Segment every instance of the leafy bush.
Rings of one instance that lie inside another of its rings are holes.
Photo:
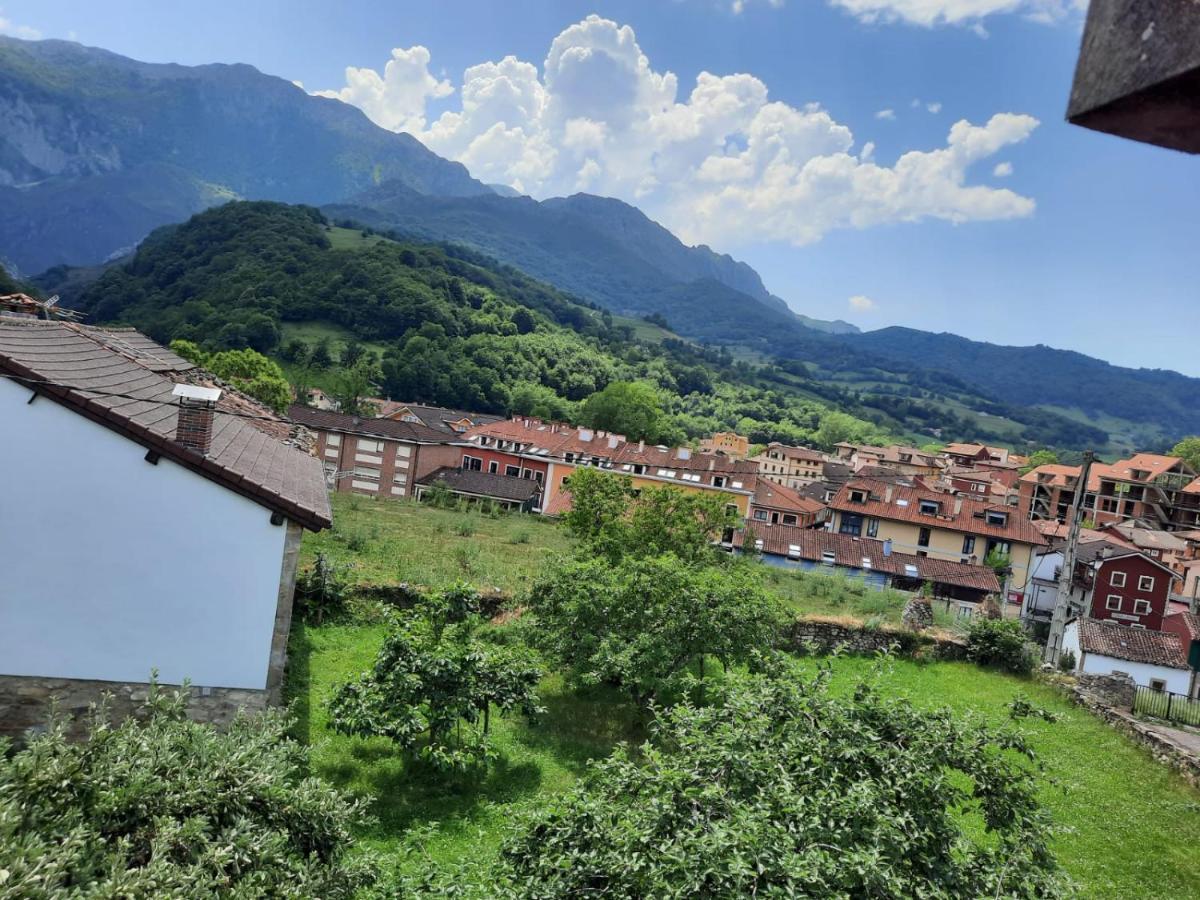
[[[470,518],[463,518],[456,523],[454,527],[454,533],[461,537],[470,537],[474,535],[476,529],[475,524]]]
[[[344,576],[347,567],[333,564],[324,553],[318,553],[312,568],[303,571],[297,576],[295,596],[298,611],[308,623],[319,625],[328,617],[333,617],[345,611],[349,589]]]
[[[1060,654],[1058,662],[1059,670],[1065,673],[1070,673],[1075,670],[1077,663],[1077,658],[1073,650],[1068,650]]]
[[[1034,655],[1021,625],[1018,621],[1010,619],[994,619],[974,617],[969,626],[967,636],[967,658],[980,665],[1001,669],[1012,673],[1025,675],[1031,672],[1035,663]]]
[[[141,720],[130,718],[115,727],[106,724],[106,709],[98,709],[86,742],[68,741],[61,721],[15,754],[0,740],[0,896],[14,898],[87,897],[349,897],[375,879],[372,859],[352,853],[351,829],[364,823],[363,809],[316,779],[305,777],[307,751],[287,736],[288,720],[275,712],[237,719],[226,733],[186,718],[186,693],[152,687]]]
[[[718,687],[721,702],[707,707],[684,702],[659,714],[652,740],[635,753],[623,748],[592,768],[583,783],[558,804],[533,813],[503,851],[505,871],[490,895],[530,898],[607,897],[828,897],[1053,898],[1067,893],[1067,880],[1048,848],[1053,829],[1038,802],[1032,766],[1017,764],[1018,755],[1033,757],[1021,736],[954,719],[947,711],[921,712],[903,699],[884,699],[865,681],[849,696],[829,692],[825,673],[808,680],[782,671],[772,676],[735,676]]]

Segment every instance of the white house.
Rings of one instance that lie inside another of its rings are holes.
[[[1067,622],[1061,650],[1075,654],[1077,672],[1106,675],[1116,673],[1127,674],[1138,685],[1187,695],[1191,687],[1191,672],[1178,636],[1172,633],[1127,626],[1116,622],[1084,618]]]
[[[105,690],[115,693],[115,712],[134,704],[154,668],[166,685],[192,681],[195,716],[222,720],[238,706],[259,708],[276,699],[281,686],[301,530],[328,527],[330,509],[320,462],[303,449],[300,432],[240,394],[211,387],[211,376],[134,331],[0,317],[0,577],[0,731],[16,732],[32,724],[49,693],[60,694],[69,709],[78,709]]]

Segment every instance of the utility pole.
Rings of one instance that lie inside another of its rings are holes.
[[[1067,541],[1063,551],[1063,564],[1058,583],[1058,589],[1048,639],[1045,647],[1043,661],[1057,667],[1066,624],[1070,615],[1070,599],[1079,535],[1084,514],[1090,470],[1094,461],[1094,453],[1088,450],[1084,455],[1073,503]]]

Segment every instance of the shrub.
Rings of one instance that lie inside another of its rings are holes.
[[[475,524],[470,518],[462,518],[454,525],[454,533],[461,537],[471,537],[475,532]]]
[[[1018,621],[1010,619],[991,619],[975,616],[968,627],[966,657],[979,665],[996,668],[1016,674],[1029,674],[1033,669],[1035,662],[1034,655],[1021,625]]]
[[[523,530],[513,533],[511,539],[511,543],[517,545],[529,544],[531,540],[530,532]]]
[[[490,895],[528,898],[619,897],[829,897],[1054,898],[1067,893],[1066,878],[1049,850],[1053,829],[1039,803],[1032,767],[1017,760],[1031,752],[1020,735],[957,720],[945,711],[923,712],[902,699],[885,699],[866,681],[849,694],[828,691],[826,674],[808,680],[784,671],[773,676],[734,676],[717,687],[720,702],[707,707],[684,702],[659,713],[652,740],[635,753],[624,748],[591,768],[584,781],[562,801],[532,813],[503,851],[502,888]]]
[[[312,568],[302,571],[296,579],[295,598],[298,612],[309,623],[319,625],[326,619],[345,612],[348,589],[344,576],[347,567],[332,564],[324,553],[319,553]]]
[[[1060,654],[1058,662],[1058,666],[1061,671],[1065,673],[1070,673],[1075,670],[1077,663],[1077,658],[1073,650],[1068,650]]]
[[[372,859],[350,853],[352,828],[365,824],[362,808],[319,781],[305,776],[308,751],[287,736],[289,721],[279,713],[238,717],[225,733],[186,718],[186,691],[165,691],[152,684],[144,709],[145,719],[130,718],[113,728],[102,705],[96,712],[87,741],[68,742],[61,720],[19,752],[10,753],[0,740],[0,897],[254,897],[277,896],[347,898],[375,879]]]

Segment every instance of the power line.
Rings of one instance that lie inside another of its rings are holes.
[[[163,400],[138,396],[133,394],[102,390],[94,388],[4,373],[0,373],[0,378],[5,378],[26,386],[52,387],[100,397],[129,400],[148,404],[178,408],[178,404],[172,400]],[[292,424],[290,420],[279,416],[262,415],[216,408],[213,413],[236,418],[285,424]]]

